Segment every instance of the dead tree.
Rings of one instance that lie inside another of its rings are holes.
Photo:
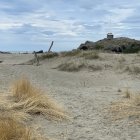
[[[50,52],[53,45],[54,41],[52,41],[48,51],[48,54]]]

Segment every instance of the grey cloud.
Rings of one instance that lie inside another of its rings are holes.
[[[33,26],[30,24],[23,24],[23,25],[18,27],[14,27],[11,29],[9,30],[12,32],[16,34],[33,34],[39,32],[40,32],[41,28]]]

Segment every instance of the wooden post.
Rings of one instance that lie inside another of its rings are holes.
[[[50,52],[53,45],[54,41],[52,41],[50,46],[48,52]]]
[[[34,51],[35,62],[38,67],[39,64],[39,59],[36,52]]]

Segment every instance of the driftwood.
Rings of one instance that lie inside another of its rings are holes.
[[[50,52],[53,45],[54,41],[52,41],[50,46],[48,52]]]

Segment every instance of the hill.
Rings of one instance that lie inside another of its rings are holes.
[[[98,42],[87,41],[79,46],[78,49],[83,50],[91,50],[95,49],[99,50],[99,49],[103,50],[116,52],[129,53],[135,53],[139,51],[140,51],[140,41],[138,40],[128,38],[124,37],[118,37],[120,38],[108,39],[107,38],[97,41]]]

